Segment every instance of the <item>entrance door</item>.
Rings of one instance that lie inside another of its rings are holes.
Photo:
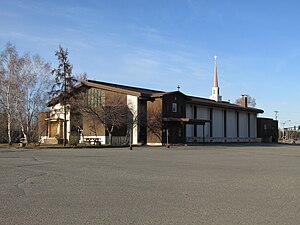
[[[50,125],[49,130],[50,128],[49,132],[49,136],[50,138],[54,138],[57,133],[58,129],[58,122],[54,121],[56,122],[51,122]]]
[[[175,144],[178,143],[184,143],[184,139],[185,135],[183,127],[181,124],[173,124],[173,125],[169,127],[169,143]]]

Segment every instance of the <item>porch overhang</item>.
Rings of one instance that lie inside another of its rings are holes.
[[[60,118],[46,118],[45,121],[54,122],[64,121],[64,119]]]

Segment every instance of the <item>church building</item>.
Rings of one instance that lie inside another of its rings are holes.
[[[78,92],[85,91],[86,93],[93,94],[92,100],[95,101],[95,92],[99,98],[96,102],[103,105],[108,104],[109,100],[112,96],[116,96],[131,112],[130,122],[115,128],[112,134],[113,137],[128,143],[137,144],[162,145],[167,144],[185,144],[215,142],[257,142],[257,115],[264,112],[263,110],[247,106],[247,96],[241,96],[242,100],[240,105],[230,103],[226,101],[222,101],[218,84],[217,63],[215,56],[214,73],[214,81],[210,98],[204,98],[186,95],[179,90],[172,92],[168,92],[128,86],[92,80],[82,81],[76,88]],[[71,102],[67,107],[67,136],[68,140],[72,134],[77,132],[77,128],[81,127],[81,141],[91,138],[99,138],[102,144],[108,144],[108,133],[103,124],[86,114],[78,115],[72,115],[76,110]],[[56,143],[57,140],[63,137],[63,121],[64,119],[62,107],[57,99],[54,99],[49,102],[50,111],[40,115],[40,132],[45,143]]]

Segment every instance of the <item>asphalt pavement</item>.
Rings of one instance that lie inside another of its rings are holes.
[[[99,149],[36,149],[32,150],[10,149],[0,149],[0,224],[128,224],[181,224],[233,225],[237,224],[250,225],[260,224],[300,225],[300,146],[278,145],[210,145],[187,147],[181,146],[168,148],[160,147],[136,147],[131,150],[127,148]]]

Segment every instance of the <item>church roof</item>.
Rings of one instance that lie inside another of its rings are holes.
[[[243,107],[239,105],[223,101],[216,102],[216,101],[210,99],[193,96],[189,96],[179,91],[167,92],[156,90],[144,88],[130,86],[111,83],[99,81],[92,80],[88,80],[82,82],[74,88],[78,89],[82,87],[87,87],[102,88],[100,89],[126,94],[148,99],[153,98],[157,98],[173,94],[178,94],[185,98],[187,103],[193,104],[197,104],[211,107],[215,107],[242,111],[246,111],[259,113],[263,113],[263,110],[249,107]],[[49,107],[56,104],[59,102],[59,98],[53,98],[48,104]]]
[[[83,82],[85,85],[93,87],[93,86],[97,87],[102,86],[109,87],[115,89],[120,89],[118,90],[122,92],[126,91],[138,93],[141,95],[150,95],[158,93],[165,93],[162,91],[156,90],[144,88],[130,86],[117,84],[105,82],[92,80],[88,80]]]
[[[186,102],[193,104],[197,104],[212,107],[217,107],[227,109],[237,110],[242,111],[246,111],[259,113],[263,113],[264,111],[261,109],[254,108],[250,107],[244,107],[239,105],[224,101],[221,101],[217,102],[213,100],[209,99],[192,96],[188,96],[189,100]]]

